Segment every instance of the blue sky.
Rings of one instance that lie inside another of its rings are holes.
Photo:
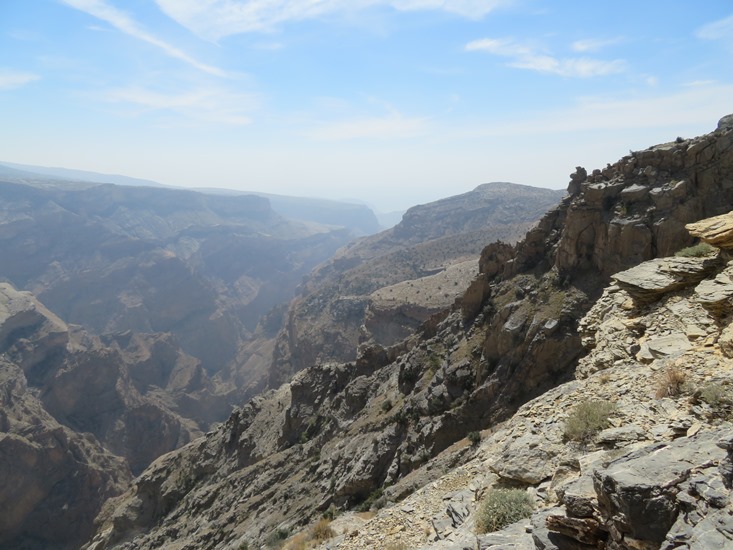
[[[400,208],[463,192],[487,181],[508,181],[563,189],[576,165],[599,168],[634,149],[712,130],[720,117],[733,111],[733,4],[728,0],[693,2],[687,0],[590,2],[523,0],[0,0],[0,160],[117,173],[181,186],[224,187],[308,196],[363,199],[383,210]]]

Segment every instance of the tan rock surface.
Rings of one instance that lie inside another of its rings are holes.
[[[733,212],[724,214],[689,224],[685,226],[692,236],[696,237],[709,244],[727,250],[733,249]]]

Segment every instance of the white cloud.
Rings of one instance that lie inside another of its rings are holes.
[[[580,40],[573,42],[572,47],[573,51],[580,53],[594,52],[607,47],[613,45],[623,42],[625,39],[622,37],[614,37],[616,38],[600,39],[590,39]]]
[[[34,74],[5,69],[0,68],[0,91],[13,89],[21,87],[31,82],[39,80],[40,76]]]
[[[558,58],[540,51],[531,45],[520,43],[510,39],[498,39],[486,38],[469,42],[465,47],[465,51],[479,51],[511,59],[508,64],[512,67],[531,70],[542,73],[553,74],[561,76],[586,78],[590,77],[601,76],[623,72],[626,68],[626,62],[619,59],[609,61],[586,57],[566,58]]]
[[[333,141],[340,141],[356,139],[402,139],[414,137],[424,134],[427,126],[427,120],[419,117],[407,117],[395,111],[385,116],[357,118],[324,124],[309,132],[308,136],[316,140]]]
[[[201,62],[190,56],[183,51],[142,29],[137,22],[124,12],[110,5],[104,0],[61,0],[66,4],[71,7],[84,12],[106,22],[122,32],[152,45],[162,50],[166,55],[179,60],[203,72],[222,77],[227,76],[226,72],[219,68]]]
[[[212,40],[235,34],[258,31],[270,31],[284,23],[340,13],[351,13],[374,6],[387,6],[400,11],[439,10],[474,19],[480,18],[501,5],[508,4],[512,0],[155,0],[160,9],[170,17],[199,36]]]
[[[201,89],[180,93],[164,93],[140,87],[128,87],[108,91],[102,94],[101,100],[112,103],[123,103],[133,105],[145,111],[170,111],[198,121],[229,125],[246,125],[252,123],[248,113],[254,109],[258,103],[257,98],[251,95],[233,93],[217,89]]]
[[[733,36],[733,15],[728,17],[705,25],[697,30],[696,35],[700,38],[710,40],[731,40]]]

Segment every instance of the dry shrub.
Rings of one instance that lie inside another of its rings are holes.
[[[533,509],[531,500],[526,491],[521,489],[495,489],[489,491],[481,503],[476,514],[475,525],[478,533],[485,533],[499,530],[520,520],[530,517]]]
[[[323,518],[316,523],[310,530],[310,540],[314,541],[320,544],[321,543],[334,537],[335,535],[334,531],[330,526],[330,520]]]
[[[657,381],[655,395],[657,399],[668,397],[673,397],[681,394],[683,389],[686,378],[685,372],[676,366],[670,366],[661,374]]]
[[[570,440],[579,441],[586,441],[590,439],[599,432],[608,427],[609,423],[609,418],[615,409],[615,405],[612,402],[596,400],[597,401],[584,401],[575,406],[569,415],[565,423],[565,437]]]

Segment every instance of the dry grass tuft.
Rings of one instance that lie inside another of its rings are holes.
[[[666,397],[673,397],[681,394],[686,380],[686,373],[677,366],[671,366],[663,371],[657,380],[655,396],[658,399]]]

